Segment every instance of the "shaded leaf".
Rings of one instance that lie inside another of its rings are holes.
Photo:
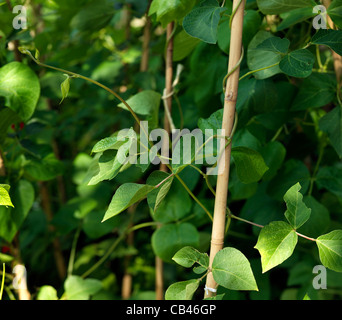
[[[26,218],[33,204],[35,195],[33,186],[28,181],[24,180],[20,180],[17,185],[13,185],[11,194],[12,200],[15,205],[15,208],[6,208],[0,205],[0,237],[4,238],[6,241],[11,242],[19,229]]]
[[[191,36],[199,39],[205,42],[213,44],[217,43],[217,31],[220,19],[220,14],[227,9],[226,8],[222,8],[216,0],[203,0],[200,5],[196,7],[184,18],[183,23],[183,27],[186,32]]]
[[[313,44],[321,45],[325,45],[329,47],[337,53],[337,54],[342,55],[342,40],[341,42],[342,36],[342,31],[340,30],[323,29],[319,29],[317,33],[312,37],[311,42]]]
[[[290,11],[298,8],[313,7],[312,2],[311,0],[257,0],[257,3],[260,10],[263,14],[271,15],[276,14],[278,14]]]
[[[234,162],[236,166],[237,172],[239,178],[243,183],[247,184],[259,181],[263,176],[268,169],[261,155],[255,150],[244,147],[236,147],[232,149],[232,157],[234,158]]]
[[[318,74],[314,73],[304,80],[294,101],[293,100],[292,110],[297,111],[306,110],[310,108],[318,108],[324,106],[333,101],[336,95],[336,77],[328,74]]]
[[[275,37],[269,32],[263,31],[259,31],[252,40],[249,45],[247,55],[247,60],[248,66],[250,70],[256,70],[268,67],[275,64],[279,63],[281,60],[283,55],[272,51],[262,49],[257,47],[267,39]],[[256,79],[266,79],[276,74],[281,73],[281,71],[278,65],[269,68],[261,71],[256,72],[253,74]]]
[[[199,234],[196,228],[192,224],[188,223],[181,223],[179,224],[168,224],[164,225],[160,228],[155,231],[152,236],[152,247],[155,254],[163,260],[167,262],[172,262],[172,258],[175,254],[178,251],[182,248],[187,246],[194,247],[198,247],[199,243]]]
[[[320,119],[319,124],[320,129],[328,135],[331,144],[340,158],[342,158],[342,106],[336,106],[335,108]]]
[[[282,71],[288,75],[294,77],[300,78],[304,78],[310,76],[312,72],[313,66],[315,62],[315,57],[311,52],[306,49],[300,49],[291,52],[284,57],[280,62],[279,66]]]

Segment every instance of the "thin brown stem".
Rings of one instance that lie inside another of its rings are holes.
[[[67,269],[66,264],[61,248],[59,240],[57,237],[53,237],[52,241],[54,258],[55,258],[55,262],[58,274],[60,279],[63,280],[67,273]],[[53,218],[53,212],[51,203],[51,199],[48,187],[45,181],[39,183],[41,199],[41,204],[44,212],[47,218],[49,224]],[[49,231],[54,235],[55,229],[50,223],[49,227]]]
[[[6,172],[3,155],[2,151],[0,149],[0,177],[2,177],[6,176]]]
[[[342,56],[341,56],[334,51],[332,51],[333,58],[334,62],[334,66],[336,75],[337,81],[339,85],[339,89],[341,88],[342,84]],[[327,15],[327,20],[328,24],[331,29],[336,29],[336,27],[329,15]],[[328,9],[331,3],[331,0],[323,0],[322,2],[324,6]]]
[[[229,217],[236,220],[249,224],[255,226],[259,228],[264,228],[264,226],[253,222],[236,216],[234,215],[230,212],[228,212],[228,217]],[[300,233],[296,231],[295,231],[298,236],[308,240],[311,241],[315,242],[316,240],[316,239],[309,237]]]
[[[148,70],[149,64],[150,41],[151,37],[151,20],[147,13],[145,15],[146,22],[144,27],[143,40],[142,51],[142,55],[140,67],[140,72],[145,72]],[[150,2],[148,7],[149,8],[150,6]]]
[[[168,23],[166,35],[167,41],[165,68],[165,88],[164,95],[169,96],[166,100],[166,107],[167,109],[164,116],[164,128],[169,135],[171,128],[167,114],[167,110],[169,114],[171,114],[172,106],[172,102],[173,80],[173,38],[174,22]],[[155,262],[156,268],[156,275],[155,279],[156,283],[156,300],[164,300],[164,286],[163,263],[162,259],[156,256]],[[162,154],[166,154],[169,147],[168,143],[164,143],[162,146]],[[168,171],[167,165],[161,161],[160,170],[166,172]],[[166,141],[169,139],[165,139]]]

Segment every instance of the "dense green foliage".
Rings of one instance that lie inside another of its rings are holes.
[[[342,92],[335,73],[332,50],[342,56],[342,4],[341,0],[333,0],[328,13],[338,28],[315,30],[312,20],[320,14],[313,9],[319,3],[312,0],[247,0],[244,22],[243,51],[237,108],[238,118],[232,142],[232,162],[230,175],[225,246],[216,256],[210,271],[208,257],[215,197],[216,176],[204,173],[208,164],[196,164],[193,150],[183,150],[181,161],[190,156],[192,164],[170,163],[168,172],[162,172],[153,161],[159,151],[146,143],[144,147],[155,155],[146,163],[123,163],[137,141],[142,141],[144,135],[132,114],[148,123],[148,131],[164,127],[165,50],[167,43],[165,27],[175,21],[173,51],[174,70],[181,63],[183,69],[174,88],[172,116],[175,127],[218,131],[222,123],[225,79],[229,56],[232,1],[154,0],[150,4],[148,0],[35,0],[26,5],[28,29],[14,30],[12,8],[18,1],[0,1],[0,262],[7,263],[3,299],[15,299],[11,271],[14,265],[20,263],[26,266],[28,289],[34,299],[122,299],[122,277],[129,272],[133,279],[131,299],[155,299],[155,256],[164,260],[165,299],[203,299],[204,277],[211,271],[218,285],[217,299],[342,299]],[[327,289],[313,289],[313,268],[318,264],[328,268]],[[148,71],[140,69],[147,18],[151,20]],[[146,151],[138,150],[138,160],[146,156]],[[134,242],[128,239],[134,231]]]

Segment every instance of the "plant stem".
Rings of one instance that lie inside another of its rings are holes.
[[[230,217],[234,219],[251,225],[255,226],[259,228],[264,228],[264,226],[247,220],[234,215],[230,212],[228,210],[228,217]],[[316,239],[309,237],[300,233],[296,232],[296,233],[298,236],[311,241],[315,242],[316,240]]]
[[[2,299],[4,286],[5,278],[5,263],[3,263],[3,266],[2,279],[0,290],[0,302]]]
[[[107,260],[107,259],[116,248],[121,241],[130,233],[139,229],[141,229],[146,227],[155,226],[159,224],[156,222],[147,222],[132,227],[127,230],[120,235],[109,248],[105,254],[101,257],[101,259],[85,272],[83,273],[81,277],[85,278],[91,274],[93,272]]]
[[[58,274],[60,279],[63,280],[67,274],[67,270],[65,260],[61,248],[59,239],[54,234],[55,230],[54,225],[50,224],[52,220],[54,215],[52,210],[51,199],[49,190],[48,186],[46,182],[39,182],[39,186],[41,198],[41,205],[46,217],[49,224],[49,230],[54,236],[52,240],[54,258]]]
[[[234,126],[235,112],[238,90],[241,56],[242,52],[242,38],[245,1],[233,0],[233,8],[234,16],[232,17],[231,36],[228,72],[229,76],[227,82],[225,93],[225,98],[223,119],[222,128],[226,136],[230,136]],[[224,148],[223,158],[221,157],[218,164],[219,168],[219,173],[217,181],[215,204],[210,252],[209,267],[211,268],[216,253],[223,248],[225,233],[226,213],[230,167],[231,147],[231,143],[226,147],[225,140],[221,140],[221,149]],[[206,287],[214,289],[218,286],[213,277],[212,272],[207,275]],[[205,293],[205,299],[216,294],[207,289]]]
[[[206,213],[210,219],[212,221],[213,221],[213,217],[212,215],[206,208],[198,199],[192,192],[181,178],[176,174],[175,176],[183,186],[189,194],[196,202]]]
[[[97,81],[82,75],[66,70],[41,63],[40,61],[35,58],[29,50],[24,49],[21,53],[28,54],[33,61],[37,64],[43,67],[51,69],[67,74],[72,77],[75,78],[79,78],[94,84],[95,85],[102,88],[114,96],[123,103],[140,127],[140,120],[136,114],[126,101],[119,95],[114,91],[101,83]],[[146,129],[142,127],[144,131]],[[147,136],[148,136],[146,132],[144,132]]]
[[[77,244],[82,227],[82,224],[80,224],[77,229],[75,233],[74,237],[70,254],[69,262],[68,266],[68,270],[67,272],[68,276],[71,276],[73,271],[74,262],[76,253],[76,250]]]
[[[240,77],[239,81],[240,81],[248,76],[257,72],[265,70],[276,66],[280,64],[278,63],[280,62],[276,63],[272,65],[265,67],[255,70],[250,71],[242,76]]]
[[[313,174],[311,178],[309,192],[308,190],[308,195],[311,196],[313,189],[314,184],[317,173],[319,169],[319,167],[323,158],[325,148],[321,144],[319,148],[319,154],[318,158]]]
[[[324,68],[324,67],[322,63],[320,52],[319,45],[316,45],[316,53],[317,61],[319,66],[319,70],[323,70]]]

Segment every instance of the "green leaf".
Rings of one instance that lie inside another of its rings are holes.
[[[178,221],[186,216],[190,213],[192,206],[192,202],[190,197],[188,193],[184,191],[183,187],[177,179],[172,184],[172,186],[163,199],[164,194],[167,190],[167,184],[165,187],[166,189],[162,190],[155,189],[151,191],[152,196],[149,193],[147,201],[151,209],[157,204],[156,210],[152,210],[152,216],[154,220],[159,222],[166,223]],[[155,191],[159,192],[156,195]]]
[[[266,145],[261,151],[261,154],[265,162],[265,163],[269,169],[264,175],[263,178],[265,180],[269,180],[273,178],[281,167],[284,161],[286,154],[286,149],[283,145],[283,144],[278,141],[272,141]]]
[[[320,129],[328,135],[331,144],[340,158],[342,158],[342,106],[336,106],[333,110],[328,113],[322,118],[320,119],[319,124]]]
[[[249,69],[254,71],[260,69],[265,68],[280,62],[283,55],[272,51],[262,49],[257,47],[267,39],[275,37],[269,32],[263,31],[259,31],[252,40],[249,45],[247,55],[247,61]],[[278,65],[277,65],[270,68],[260,71],[254,73],[254,77],[257,79],[266,79],[271,77],[276,74],[281,73],[281,71]]]
[[[205,134],[205,130],[213,130],[213,135],[217,135],[217,131],[222,128],[223,113],[223,109],[219,109],[219,110],[212,113],[210,117],[206,119],[200,118],[198,122],[198,125],[201,130],[202,130],[203,134]]]
[[[97,239],[112,232],[114,228],[119,227],[122,222],[121,216],[117,216],[102,223],[101,222],[101,221],[103,217],[103,212],[101,211],[95,211],[93,210],[86,214],[86,215],[83,220],[83,230],[88,237],[92,239]]]
[[[183,30],[182,30],[175,36],[174,40],[174,44],[173,61],[180,61],[182,60],[191,54],[191,53],[200,42],[200,40],[193,37],[189,35]]]
[[[320,168],[317,174],[316,179],[317,186],[319,190],[325,189],[336,195],[337,197],[341,198],[342,196],[342,168],[337,166],[332,166],[328,167],[329,166]]]
[[[207,269],[209,265],[209,258],[207,254],[206,253],[202,253],[195,249],[195,248],[187,246],[181,249],[176,253],[172,259],[173,260],[178,264],[184,267],[189,268],[193,266],[196,263],[200,264],[200,266],[205,268]]]
[[[296,233],[290,225],[284,222],[280,221],[276,221],[270,223],[262,229],[259,235],[257,243],[255,247],[259,252],[261,256],[262,268],[262,272],[264,273],[285,261],[287,259],[291,256],[294,250],[298,240],[298,237]]]
[[[305,78],[311,75],[314,63],[315,63],[315,57],[311,52],[306,49],[300,49],[291,52],[284,57],[280,62],[279,66],[282,71],[286,74],[293,77],[301,78]]]
[[[282,22],[278,25],[277,30],[277,31],[281,31],[286,29],[296,24],[307,20],[312,18],[318,14],[314,13],[312,8],[310,7],[306,7],[304,8],[300,8],[289,11],[280,15]]]
[[[250,42],[258,31],[262,21],[261,16],[257,11],[253,10],[246,10],[245,12],[243,24],[243,36],[242,40],[244,48],[247,48]],[[219,47],[224,53],[229,54],[231,37],[230,18],[225,15],[221,18],[218,29],[217,38]]]
[[[284,163],[284,164],[280,169],[278,173],[270,182],[267,188],[267,190],[271,196],[281,201],[284,195],[287,191],[291,187],[298,182],[302,185],[302,193],[305,194],[309,188],[311,176],[309,171],[305,164],[301,161],[294,159],[292,159]]]
[[[14,257],[13,256],[1,253],[0,254],[0,262],[5,263],[6,263],[10,262],[14,260]]]
[[[108,25],[112,18],[115,12],[113,5],[111,1],[103,0],[98,0],[95,2],[91,2],[81,7],[77,10],[77,14],[71,19],[70,26],[72,29],[76,29],[80,31],[87,32],[92,31],[99,30],[103,28]]]
[[[217,31],[220,19],[221,13],[226,10],[226,8],[222,8],[216,0],[203,0],[200,5],[196,7],[184,18],[183,23],[183,27],[186,32],[191,36],[199,39],[203,41],[214,45],[217,41]]]
[[[238,250],[230,247],[226,247],[218,252],[215,256],[212,266],[212,273],[215,280],[218,284],[230,290],[254,290],[258,291],[258,289],[250,264],[247,258]]]
[[[336,77],[332,75],[319,73],[321,74],[314,73],[304,80],[294,101],[291,109],[294,111],[299,111],[306,110],[310,108],[319,108],[324,106],[328,104],[333,101],[336,95]]]
[[[117,152],[114,150],[109,150],[100,154],[100,156],[98,159],[97,170],[95,171],[94,172],[92,177],[88,183],[88,185],[95,185],[102,181],[107,180],[112,180],[120,171],[120,170],[124,163],[118,160],[117,156]],[[125,151],[128,152],[127,148]]]
[[[106,151],[111,149],[116,150],[117,150],[126,142],[121,140],[120,139],[119,141],[117,136],[112,136],[114,137],[108,137],[103,139],[96,143],[91,152],[92,153],[97,153]]]
[[[311,213],[311,209],[307,207],[303,201],[303,195],[299,192],[301,188],[300,182],[296,184],[288,190],[284,196],[284,200],[286,203],[287,209],[285,213],[285,217],[293,228],[296,229],[300,228],[310,217]]]
[[[31,157],[25,162],[24,167],[25,173],[29,175],[32,178],[39,181],[46,181],[51,180],[55,178],[63,173],[64,167],[63,163],[55,157],[55,156],[52,152],[40,160],[36,159],[37,158]]]
[[[156,14],[157,20],[161,23],[164,28],[169,23],[173,21],[181,20],[192,8],[196,2],[195,0],[153,0],[150,7],[149,11],[149,15]]]
[[[129,164],[130,157],[127,157],[131,149],[137,141],[137,136],[133,129],[120,131],[116,136],[103,139],[96,144],[91,152],[99,153],[94,159],[95,163],[90,167],[88,172],[88,176],[91,177],[88,182],[88,185],[94,185],[102,181],[107,180],[112,180],[125,166]],[[131,152],[134,154],[137,152]]]
[[[135,113],[139,115],[146,116],[146,120],[149,121],[149,127],[153,128],[157,127],[158,123],[158,113],[160,105],[161,99],[161,94],[157,92],[150,90],[141,91],[141,92],[129,98],[126,102],[132,109]],[[125,110],[128,110],[125,104],[121,103],[117,106]]]
[[[342,0],[333,0],[328,9],[328,14],[335,24],[340,28],[342,28]]]
[[[174,177],[171,177],[163,183],[160,187],[153,190],[147,195],[147,201],[149,206],[154,212],[157,210],[169,191],[171,187]],[[155,186],[157,185],[166,179],[170,176],[170,174],[165,172],[159,171],[154,171],[148,178],[146,181],[147,184]]]
[[[263,14],[268,15],[278,14],[290,11],[298,8],[313,7],[312,2],[311,0],[257,0],[257,3],[260,10]]]
[[[342,36],[342,32],[341,30],[321,29],[312,37],[311,42],[312,44],[321,45],[325,45],[329,47],[337,53],[337,54],[342,55],[342,40],[341,42]]]
[[[89,300],[92,295],[93,295],[102,289],[102,282],[96,279],[84,279],[79,276],[69,276],[66,280],[64,284],[65,293],[63,294],[63,298],[70,300]]]
[[[26,218],[33,204],[35,195],[33,186],[28,181],[24,180],[20,180],[17,185],[12,185],[12,200],[16,207],[7,209],[7,208],[0,206],[0,237],[4,238],[6,241],[11,242],[19,229]]]
[[[329,210],[321,203],[317,201],[314,197],[310,196],[305,196],[303,200],[307,207],[311,209],[311,214],[310,218],[301,228],[301,233],[306,235],[310,235],[310,237],[317,237],[325,233],[328,229],[331,223]]]
[[[18,114],[23,121],[30,119],[34,112],[40,95],[40,87],[39,80],[35,73],[26,65],[18,62],[11,62],[0,68],[0,96],[5,97],[5,105]]]
[[[11,124],[13,124],[19,122],[20,120],[19,116],[13,111],[12,110],[8,108],[3,108],[5,109],[0,110],[0,144],[2,144],[4,139],[6,138],[7,132]]]
[[[318,237],[316,242],[318,247],[320,260],[324,266],[334,271],[338,272],[342,272],[342,230],[336,230],[326,234]]]
[[[47,285],[45,285],[40,288],[37,295],[37,300],[45,300],[43,301],[52,300],[58,300],[57,291],[56,289],[51,286]]]
[[[173,284],[166,290],[165,295],[165,300],[192,300],[192,298],[194,294],[198,288],[200,283],[200,281],[196,279],[191,279],[193,280],[190,280],[179,282]]]
[[[234,162],[236,166],[237,172],[239,178],[243,183],[247,184],[259,181],[263,176],[268,169],[267,165],[265,164],[264,160],[261,155],[257,151],[244,147],[236,147],[232,149],[232,157],[234,158]]]
[[[6,206],[14,207],[10,198],[9,192],[10,188],[10,186],[6,184],[0,184],[0,206]]]
[[[152,236],[152,247],[155,254],[163,260],[167,262],[172,262],[172,258],[175,254],[178,251],[182,248],[188,246],[194,247],[198,247],[199,243],[199,234],[196,228],[191,224],[187,223],[168,224],[164,225],[160,228],[155,231]]]
[[[63,102],[65,98],[67,98],[70,88],[70,77],[69,75],[65,75],[68,77],[62,82],[61,86],[62,100],[61,99],[60,104]]]
[[[131,183],[127,183],[120,186],[115,193],[109,206],[102,221],[103,222],[115,216],[125,210],[132,205],[137,202],[145,198],[149,192],[151,192],[154,188],[154,186],[139,184]]]
[[[288,39],[284,38],[283,39],[279,37],[270,37],[258,45],[256,49],[259,49],[265,51],[272,52],[278,54],[287,54],[290,46],[290,42]]]

